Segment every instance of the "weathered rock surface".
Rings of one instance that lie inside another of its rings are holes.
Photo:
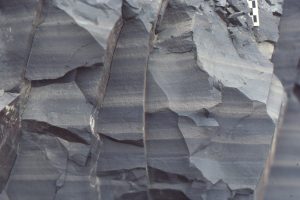
[[[0,95],[0,153],[0,191],[2,191],[9,176],[15,160],[17,153],[18,139],[20,135],[20,130],[19,109],[18,94],[14,93],[5,93],[3,91]]]
[[[15,109],[8,121],[6,115],[2,116],[4,137],[0,139],[0,160],[9,164],[0,168],[0,200],[70,200],[94,199],[115,200],[164,200],[168,199],[189,200],[247,200],[262,199],[263,189],[272,156],[271,150],[277,136],[286,96],[280,81],[274,74],[273,64],[270,59],[279,36],[278,29],[282,0],[259,0],[261,27],[253,27],[246,0],[88,0],[43,0],[36,2],[31,0],[26,9],[15,1],[3,2],[5,8],[2,13],[7,21],[0,19],[0,24],[4,24],[0,31],[4,38],[13,37],[12,41],[4,39],[0,46],[1,78],[0,89],[7,91],[17,88],[21,91],[22,101],[14,100],[5,101],[7,92],[0,99],[4,113],[8,108],[4,106],[22,104],[23,113]],[[287,40],[280,37],[279,41],[284,40],[276,48],[272,61],[281,56]],[[17,123],[20,114],[22,122],[22,134],[20,140],[16,140],[18,134]],[[15,30],[20,19],[24,17],[23,29]],[[28,43],[22,43],[18,50],[17,45],[23,36],[28,38]],[[13,59],[14,52],[23,58]],[[20,144],[15,163],[16,146]],[[12,13],[20,10],[20,17]],[[16,17],[10,22],[10,16]]]

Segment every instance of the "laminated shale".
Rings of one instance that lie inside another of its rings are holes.
[[[286,95],[280,81],[274,73],[273,64],[270,59],[279,36],[278,28],[284,0],[258,0],[260,11],[260,27],[253,27],[247,0],[51,0],[0,0],[0,168],[0,200],[181,200],[262,200],[275,144],[286,101]],[[280,50],[276,49],[273,61],[280,57]],[[279,40],[279,47],[284,45],[284,41]]]

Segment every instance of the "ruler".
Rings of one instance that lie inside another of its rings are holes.
[[[254,27],[255,26],[259,26],[260,22],[259,24],[259,14],[258,1],[256,0],[246,0],[248,1],[248,5],[250,9],[250,13],[249,14],[252,19]]]

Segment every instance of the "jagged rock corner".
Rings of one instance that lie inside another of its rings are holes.
[[[284,23],[288,24],[283,7],[283,0],[258,0],[260,11],[260,27],[253,27],[246,0],[60,0],[0,0],[0,200],[174,200],[263,200],[278,137],[290,92],[291,79],[287,80],[276,64],[287,62],[284,42],[289,39],[284,32],[282,41],[278,27],[282,16]],[[284,5],[294,0],[285,0]]]

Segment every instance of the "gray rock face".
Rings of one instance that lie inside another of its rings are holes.
[[[286,0],[283,5],[283,14],[280,23],[280,36],[272,58],[275,68],[275,72],[284,85],[289,97],[285,114],[285,116],[282,120],[282,127],[279,131],[274,159],[270,169],[269,181],[266,187],[265,200],[276,200],[287,199],[296,200],[300,198],[299,186],[299,179],[297,179],[299,171],[299,135],[300,129],[299,125],[300,121],[300,88],[299,79],[296,74],[299,74],[300,46],[299,40],[300,24],[299,18],[300,16],[300,2],[295,0]]]
[[[90,148],[86,145],[67,141],[59,138],[47,135],[42,135],[32,132],[23,132],[20,144],[20,151],[11,175],[5,194],[11,199],[22,199],[27,200],[31,199],[35,200],[42,199],[83,199],[96,199],[97,192],[90,186],[89,175],[90,166],[87,161],[90,154]]]
[[[37,131],[36,129],[42,129],[39,131],[45,131],[52,126],[62,129],[61,134],[58,130],[53,132],[62,138],[66,133],[66,137],[74,137],[74,140],[80,140],[89,141],[90,125],[90,116],[92,112],[92,105],[88,103],[83,95],[80,90],[74,82],[67,83],[58,83],[37,87],[33,87],[31,90],[30,96],[24,113],[22,118],[25,127],[27,123],[28,129],[33,129]],[[34,126],[30,125],[31,121],[36,124]],[[64,130],[67,130],[64,134]]]
[[[103,102],[96,119],[96,133],[100,134],[102,141],[97,168],[97,173],[101,181],[100,186],[101,198],[106,199],[120,199],[145,198],[148,180],[146,159],[145,155],[146,151],[145,147],[144,118],[145,78],[146,71],[150,49],[150,39],[153,34],[154,28],[148,28],[149,24],[155,24],[159,15],[160,9],[164,9],[164,1],[158,0],[154,0],[150,5],[148,1],[137,1],[137,8],[129,4],[135,2],[129,2],[124,8],[127,18],[130,12],[136,12],[136,9],[141,10],[125,22],[121,31],[112,61],[110,76]],[[145,11],[149,14],[153,14],[153,18],[145,18]],[[139,194],[142,197],[135,197]]]
[[[298,23],[299,25],[299,16],[300,16],[298,7],[300,2],[296,1],[287,0],[284,6],[285,11],[281,19],[280,28],[280,38],[276,47],[273,55],[272,60],[275,64],[275,72],[282,82],[286,89],[291,90],[293,87],[294,82],[297,77],[297,68],[299,65],[300,43],[299,29]]]
[[[224,193],[218,199],[237,198],[235,192],[244,189],[248,189],[243,195],[250,199],[254,197],[254,190],[260,180],[262,171],[266,161],[274,132],[274,124],[267,111],[267,107],[263,102],[268,100],[270,92],[270,83],[272,72],[267,72],[268,68],[272,71],[272,64],[260,54],[254,41],[249,33],[237,27],[232,27],[228,31],[221,19],[212,13],[212,8],[206,3],[201,4],[204,11],[198,11],[192,8],[186,8],[186,4],[179,2],[170,4],[159,27],[155,48],[150,57],[148,66],[146,110],[146,133],[148,165],[150,172],[151,188],[160,189],[164,188],[183,193],[189,199],[215,199],[213,189],[222,180],[226,186],[222,189]],[[260,80],[269,82],[262,91],[251,91],[246,88],[253,87],[250,78],[260,81],[259,75],[265,72],[268,79]],[[256,71],[247,73],[245,64],[256,66]],[[241,80],[245,81],[242,86],[237,89],[231,88]],[[214,75],[222,85],[218,85],[209,75]],[[225,49],[216,49],[220,44],[226,45]],[[240,80],[229,79],[230,76],[239,78]],[[228,33],[232,36],[232,40],[228,37]],[[228,48],[233,50],[227,53]],[[243,74],[238,72],[243,70]],[[189,187],[192,183],[193,188]],[[262,102],[258,102],[259,98]]]
[[[34,38],[26,72],[26,77],[30,80],[55,79],[63,76],[69,71],[82,66],[90,66],[94,64],[102,62],[105,53],[104,49],[99,46],[93,37],[88,32],[77,25],[74,20],[63,11],[58,8],[50,1],[44,1],[41,19],[42,21],[35,32]]]
[[[15,68],[0,67],[7,75],[1,73],[0,88],[7,91],[18,86],[21,90],[21,105],[25,112],[14,109],[8,121],[6,114],[0,115],[1,132],[0,161],[6,163],[5,167],[0,166],[0,200],[70,200],[94,199],[115,200],[229,200],[252,200],[261,198],[264,182],[272,155],[271,148],[274,141],[285,101],[285,93],[280,82],[273,72],[273,63],[269,60],[278,38],[278,26],[282,0],[259,0],[261,11],[261,27],[253,27],[246,0],[150,0],[45,0],[31,3],[26,14],[26,28],[10,33],[9,27],[18,25],[0,19],[0,23],[5,25],[0,30],[0,35],[15,36],[14,44],[5,39],[0,49],[1,56],[13,55],[7,46],[12,45],[12,52],[22,50],[22,56]],[[5,2],[4,15],[8,20],[15,10],[23,11],[23,7],[13,0],[13,4]],[[17,105],[17,100],[6,101],[9,93],[0,98],[3,112],[7,113],[8,105]],[[18,35],[28,37],[28,44],[24,44],[17,50],[17,42],[22,39]],[[19,130],[17,125],[19,114],[22,121],[20,140],[15,139]],[[6,65],[13,66],[14,58]],[[19,144],[15,163],[16,148]]]
[[[4,187],[7,180],[8,180],[11,169],[13,167],[14,161],[17,155],[18,140],[20,133],[20,124],[19,115],[18,94],[12,93],[2,93],[0,97],[0,117],[1,115],[0,124],[0,191],[2,191]]]
[[[30,50],[29,46],[32,35],[31,33],[33,28],[34,12],[37,6],[37,0],[14,0],[10,1],[2,0],[0,2],[0,70],[0,89],[7,91],[16,90],[19,86],[22,80],[22,74],[27,61]]]

